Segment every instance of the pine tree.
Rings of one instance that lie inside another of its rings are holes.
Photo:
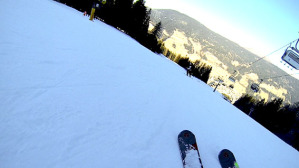
[[[212,72],[212,67],[211,66],[207,66],[207,65],[202,68],[201,80],[206,83],[208,82],[210,76],[211,70]]]
[[[244,95],[235,102],[234,105],[235,106],[246,114],[249,115],[250,115],[251,111],[252,113],[254,109],[254,102],[255,102],[252,96],[251,96],[247,94]]]
[[[282,105],[283,100],[279,98],[275,99],[266,103],[264,103],[264,100],[260,101],[256,106],[256,108],[254,112],[254,119],[269,130],[273,132],[275,129],[275,127],[277,119],[279,109],[283,106]]]
[[[116,26],[128,33],[130,32],[130,28],[132,23],[131,23],[133,0],[115,0],[114,3],[114,9]]]
[[[162,34],[162,26],[161,22],[158,22],[154,27],[152,31],[151,30],[151,35],[152,33],[155,37],[160,38],[160,37]]]
[[[148,33],[148,29],[149,25],[150,17],[151,10],[148,10],[145,5],[145,1],[143,0],[137,0],[133,5],[132,10],[132,14],[133,18],[132,20],[134,24],[131,28],[131,33],[137,40],[141,40],[145,38],[146,37]]]
[[[193,69],[192,67],[192,75],[196,77],[206,83],[207,83],[208,80],[210,76],[211,70],[212,72],[212,67],[207,65],[208,64],[203,63],[199,64],[201,63],[196,63],[196,65]]]

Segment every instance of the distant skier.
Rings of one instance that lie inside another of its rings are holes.
[[[188,67],[187,68],[187,76],[191,77],[192,73],[191,75],[192,69],[192,63],[190,62]]]
[[[94,17],[95,17],[95,13],[96,9],[100,9],[101,8],[101,4],[104,5],[106,4],[106,0],[101,0],[97,1],[96,3],[96,1],[93,3],[91,11],[90,18],[89,20],[93,21]]]

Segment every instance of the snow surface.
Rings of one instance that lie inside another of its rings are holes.
[[[209,86],[193,78],[187,78],[184,70],[163,56],[154,54],[123,33],[99,21],[92,22],[80,12],[51,0],[21,0],[7,1],[1,0],[0,5],[0,105],[0,168],[68,168],[96,168],[100,167],[109,168],[183,168],[176,136],[183,130],[188,129],[196,135],[202,162],[205,168],[219,168],[218,153],[225,148],[232,150],[241,168],[299,168],[299,153],[226,101]]]
[[[199,160],[199,156],[197,150],[191,150],[193,149],[186,151],[186,155],[185,160],[184,158],[186,164],[185,167],[186,168],[201,168],[201,165]]]

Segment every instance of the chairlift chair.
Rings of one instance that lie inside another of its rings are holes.
[[[232,76],[230,76],[229,79],[230,81],[235,82],[235,78]]]
[[[251,86],[251,90],[255,92],[256,93],[260,91],[260,85],[263,81],[263,78],[262,80],[261,78],[259,83],[253,83]]]
[[[234,75],[237,71],[238,70],[234,70],[233,75],[229,76],[229,80],[233,82],[237,81],[236,80],[234,76]]]
[[[299,38],[296,43],[295,47],[293,47],[289,46],[285,51],[282,57],[281,57],[283,61],[284,61],[289,64],[289,65],[297,70],[299,70],[299,51],[297,47],[299,40]]]
[[[259,84],[255,83],[254,82],[251,86],[251,90],[255,92],[255,93],[259,92],[260,88],[259,90]]]

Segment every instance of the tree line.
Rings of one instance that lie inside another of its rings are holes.
[[[190,75],[191,75],[201,80],[206,83],[208,82],[212,68],[211,66],[204,63],[199,62],[201,61],[192,62],[187,56],[183,57],[183,56],[170,51],[163,45],[161,46],[163,54],[164,55],[171,60],[175,62],[182,67],[188,71],[189,71]]]
[[[105,0],[105,4],[103,0],[56,0],[83,12],[86,11],[89,15],[94,3],[96,3],[99,5],[95,13],[95,17],[100,19],[106,23],[120,30],[129,35],[138,41],[138,42],[152,51],[156,53],[162,53],[161,48],[162,42],[158,40],[161,33],[161,22],[157,23],[151,31],[149,31],[150,19],[151,9],[148,9],[145,5],[145,0],[139,0],[135,1],[131,0]]]
[[[129,35],[135,39],[141,44],[152,51],[159,54],[163,53],[167,57],[177,63],[181,66],[186,69],[191,65],[190,74],[207,83],[212,69],[212,67],[207,65],[203,63],[198,62],[192,63],[187,57],[183,57],[172,52],[167,49],[164,45],[162,40],[159,40],[162,33],[162,23],[160,22],[156,23],[153,28],[149,31],[151,9],[148,9],[145,5],[145,0],[105,0],[105,4],[103,0],[54,0],[63,3],[80,11],[89,13],[90,15],[91,9],[97,2],[98,6],[95,13],[95,17],[100,19],[106,23],[116,28]]]
[[[255,120],[266,128],[270,131],[275,134],[283,140],[294,147],[295,149],[299,150],[299,102],[291,104],[283,104],[283,100],[281,98],[277,98],[273,100],[267,102],[263,99],[264,100],[257,100],[253,97],[247,94],[237,100],[234,104],[235,106]]]

